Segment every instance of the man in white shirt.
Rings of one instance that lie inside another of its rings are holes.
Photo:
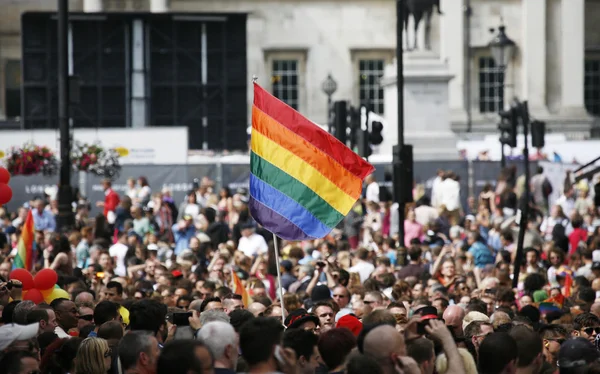
[[[352,267],[349,270],[350,273],[359,273],[361,283],[364,283],[370,276],[375,269],[374,265],[370,262],[368,260],[369,253],[367,249],[361,248],[356,252],[357,259],[357,263]]]
[[[439,189],[440,191],[441,205],[444,205],[450,216],[451,224],[456,224],[460,216],[461,207],[460,196],[460,185],[455,174],[452,172],[448,172],[445,176],[444,180],[441,184]]]
[[[242,251],[245,255],[251,258],[257,255],[267,253],[268,249],[268,246],[264,238],[260,235],[255,233],[255,228],[253,224],[249,223],[242,226],[241,235],[238,246],[238,250]]]
[[[444,177],[445,171],[441,169],[438,169],[436,178],[434,180],[432,184],[431,201],[431,206],[437,209],[441,206],[440,187]]]
[[[366,198],[367,202],[374,202],[379,203],[379,186],[375,179],[374,175],[372,174],[366,178],[367,187],[366,190]]]
[[[115,274],[119,276],[125,276],[127,275],[125,263],[125,258],[129,248],[125,243],[127,242],[127,232],[121,232],[119,236],[118,242],[109,248],[109,255],[115,259]]]

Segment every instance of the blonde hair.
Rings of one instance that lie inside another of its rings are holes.
[[[478,374],[477,368],[474,360],[472,356],[467,349],[459,348],[458,350],[463,362],[464,370],[464,374]],[[437,373],[441,374],[445,374],[448,369],[448,363],[446,355],[443,353],[437,357],[435,362],[435,366]]]
[[[106,340],[101,338],[92,337],[83,340],[77,352],[75,360],[75,374],[105,374],[110,368],[105,365],[105,355],[110,349]]]

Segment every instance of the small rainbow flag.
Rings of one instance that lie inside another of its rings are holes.
[[[252,217],[265,228],[283,239],[295,241],[325,237],[349,212],[361,195],[363,179],[375,169],[371,165],[331,135],[256,84],[254,84],[254,104],[252,110],[250,197],[249,207]]]
[[[14,259],[13,265],[13,269],[23,268],[29,271],[33,269],[34,250],[33,246],[34,240],[34,221],[31,208],[27,215],[17,246],[17,253]]]
[[[248,293],[246,289],[243,285],[240,279],[237,274],[234,270],[231,271],[232,279],[232,287],[233,293],[237,294],[243,297],[242,298],[242,299],[244,307],[248,307],[249,303],[249,297]]]
[[[561,308],[557,303],[553,302],[541,302],[538,307],[539,310],[542,315],[552,312],[560,312]]]

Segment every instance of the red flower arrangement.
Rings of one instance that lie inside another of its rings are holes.
[[[7,152],[6,159],[6,167],[11,175],[32,175],[42,173],[45,175],[53,175],[57,173],[59,166],[58,159],[52,150],[46,146],[41,146],[30,144],[25,144],[22,148],[13,147]]]

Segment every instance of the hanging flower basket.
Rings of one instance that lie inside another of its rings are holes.
[[[49,176],[54,175],[58,172],[59,166],[59,162],[53,151],[48,146],[40,146],[32,144],[26,144],[20,148],[18,147],[11,147],[5,155],[6,163],[6,167],[10,174],[14,176],[19,175],[30,175],[41,174]]]
[[[112,179],[118,177],[121,169],[119,161],[120,155],[115,149],[104,148],[98,144],[77,143],[72,147],[71,160],[75,170],[80,171],[89,172],[96,175]]]

